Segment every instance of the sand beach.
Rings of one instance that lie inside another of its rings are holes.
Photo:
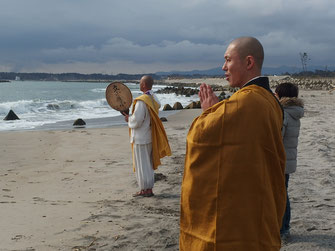
[[[181,111],[167,117],[168,121],[164,123],[172,151],[172,156],[163,159],[163,163],[156,172],[155,196],[148,198],[133,198],[132,194],[137,191],[137,186],[132,168],[131,152],[127,126],[117,126],[106,128],[86,128],[51,130],[15,131],[0,132],[0,177],[1,181],[0,194],[0,211],[1,219],[0,250],[178,250],[180,193],[185,153],[185,142],[188,129],[193,119],[201,113],[199,109]],[[291,235],[289,242],[283,244],[282,250],[293,251],[335,250],[335,93],[327,90],[300,90],[300,97],[305,101],[305,116],[301,121],[301,134],[299,139],[297,172],[291,175],[289,190],[292,210]]]

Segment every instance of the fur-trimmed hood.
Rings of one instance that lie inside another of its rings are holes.
[[[283,97],[279,100],[280,102],[283,107],[294,106],[304,107],[304,102],[300,98],[294,97]]]
[[[283,107],[284,111],[284,113],[288,113],[293,119],[299,119],[303,117],[304,115],[304,104],[302,100],[298,98],[294,97],[282,97],[279,101]]]

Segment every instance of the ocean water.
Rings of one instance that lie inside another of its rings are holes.
[[[105,98],[105,92],[106,88],[110,83],[75,82],[41,81],[13,81],[9,82],[0,83],[0,131],[37,129],[47,125],[52,129],[52,125],[60,125],[66,122],[72,125],[73,121],[80,118],[93,121],[98,119],[104,123],[118,123],[115,121],[120,121],[120,113],[112,109],[108,104]],[[172,105],[178,101],[184,106],[188,105],[190,102],[198,100],[197,94],[192,97],[178,96],[174,94],[156,94],[162,105],[161,109],[166,104]],[[140,95],[139,84],[131,83],[125,83],[130,89],[134,98]],[[21,120],[5,121],[3,120],[10,110],[14,111]],[[166,87],[157,85],[153,87],[153,91]]]

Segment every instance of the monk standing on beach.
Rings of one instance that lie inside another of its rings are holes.
[[[132,145],[133,165],[140,191],[133,195],[135,197],[140,196],[149,197],[153,196],[154,176],[154,170],[161,164],[160,159],[166,156],[170,156],[171,152],[167,137],[162,123],[158,116],[160,104],[156,96],[151,90],[154,82],[153,78],[148,75],[142,77],[140,81],[140,90],[144,93],[133,101],[132,113],[131,117],[125,113],[123,113],[130,129],[130,142]]]
[[[187,146],[181,198],[180,243],[180,250],[199,250],[269,251],[280,250],[281,243],[280,236],[280,230],[285,207],[285,152],[282,140],[281,131],[283,119],[283,112],[278,102],[270,90],[268,77],[261,77],[261,70],[264,57],[263,47],[257,39],[250,37],[241,37],[232,41],[225,52],[225,62],[223,66],[226,78],[232,87],[240,87],[239,91],[235,92],[229,99],[219,102],[209,85],[201,84],[199,94],[203,113],[193,121],[187,136]]]

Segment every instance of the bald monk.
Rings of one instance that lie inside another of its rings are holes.
[[[210,86],[202,83],[199,94],[203,113],[193,121],[187,136],[187,146],[181,198],[180,241],[180,250],[190,251],[199,250],[269,251],[280,250],[281,243],[280,236],[280,231],[282,219],[285,209],[285,152],[281,135],[281,130],[283,119],[283,113],[281,107],[271,91],[268,78],[260,75],[264,56],[263,47],[257,39],[250,37],[240,37],[230,43],[225,53],[225,62],[223,66],[226,78],[231,86],[241,88],[228,99],[219,102]]]
[[[150,197],[154,195],[153,191],[154,181],[154,170],[161,164],[160,159],[166,156],[170,156],[171,152],[166,133],[162,123],[158,116],[160,103],[152,91],[152,87],[154,82],[153,78],[149,75],[144,75],[140,81],[140,90],[144,93],[133,101],[132,114],[130,117],[127,113],[123,113],[130,129],[130,142],[132,145],[133,165],[139,189],[133,196],[136,197],[142,196],[146,197]]]

